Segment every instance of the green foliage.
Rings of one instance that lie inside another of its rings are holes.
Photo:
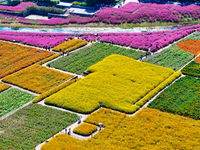
[[[14,110],[18,108],[27,103],[33,99],[34,99],[35,96],[34,96],[30,94],[19,90],[14,88],[12,88],[8,90],[1,93],[0,94],[0,117],[1,117]]]
[[[154,55],[146,57],[148,58],[143,59],[144,62],[146,62],[170,68],[174,70],[178,70],[179,69],[190,60],[193,58],[193,54],[192,54],[177,47],[177,44],[173,44],[172,46],[166,49],[165,49],[159,53],[155,53]]]
[[[84,48],[76,52],[69,55],[70,56],[63,57],[51,63],[50,62],[51,67],[52,67],[63,70],[68,71],[79,74],[82,74],[87,68],[96,63],[102,60],[106,57],[112,54],[118,54],[130,57],[136,59],[138,59],[140,55],[144,55],[144,52],[138,51],[131,49],[122,48],[117,46],[113,46],[105,44],[103,44],[97,43],[89,47]]]
[[[44,6],[40,7],[33,5],[31,6],[29,6],[25,9],[20,12],[23,13],[24,13],[30,10],[34,10],[41,11],[45,12],[50,13],[62,14],[64,11],[64,10],[59,8],[53,7],[46,7]]]
[[[153,108],[159,109],[159,110],[168,112],[176,114],[190,117],[194,119],[200,119],[200,97],[199,93],[200,89],[200,80],[198,79],[193,78],[195,77],[186,76],[177,81],[162,93],[152,102],[148,105],[148,107]]]
[[[59,3],[61,1],[59,0],[38,0],[38,2],[50,3],[51,4],[55,5]]]
[[[74,5],[78,5],[85,6],[88,4],[84,2],[79,2],[75,1],[71,3]]]
[[[183,74],[192,76],[196,77],[200,77],[200,64],[193,61],[190,63],[180,71],[183,73]]]
[[[58,110],[43,106],[36,104],[32,104],[18,111],[14,114],[5,119],[0,121],[1,126],[1,130],[5,132],[0,134],[0,144],[1,150],[14,149],[22,150],[28,149],[26,150],[35,149],[35,146],[41,143],[63,129],[64,128],[72,124],[77,120],[78,116],[74,114],[72,114]]]

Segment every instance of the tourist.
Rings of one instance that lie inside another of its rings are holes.
[[[67,51],[67,56],[69,56],[69,51],[67,49],[66,53]]]
[[[38,49],[38,52],[40,52],[40,49]]]
[[[141,54],[140,57],[140,61],[141,61],[143,56]]]
[[[67,127],[65,130],[65,134],[67,134]]]
[[[43,64],[41,60],[41,66]]]
[[[145,55],[146,57],[147,59],[148,53],[147,51]]]
[[[149,51],[149,55],[151,56],[151,48]]]
[[[100,123],[99,123],[99,130],[100,132],[102,128],[102,124]]]
[[[71,128],[69,128],[68,135],[71,135]]]
[[[81,116],[79,116],[78,119],[78,124],[82,123],[81,122]]]
[[[49,52],[51,48],[50,47],[49,45]]]

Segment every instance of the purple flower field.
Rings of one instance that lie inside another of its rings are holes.
[[[8,6],[0,5],[0,10],[4,10],[8,11],[19,12],[23,10],[23,9],[27,9],[25,8],[29,6],[36,5],[34,3],[30,2],[23,2],[18,5],[16,6]]]
[[[93,33],[74,34],[56,33],[32,33],[18,32],[4,31],[0,31],[0,39],[3,40],[19,42],[24,44],[42,47],[48,46],[53,47],[65,41],[65,39],[69,39],[70,36],[78,36],[85,40],[96,41],[102,40],[107,43],[111,42],[114,44],[125,46],[129,46],[136,49],[139,49],[147,51],[150,48],[152,52],[154,52],[180,39],[188,35],[193,32],[197,29],[197,31],[200,31],[200,25],[193,25],[195,26],[190,26],[181,28],[176,30],[154,32],[138,33],[98,33],[98,36]]]

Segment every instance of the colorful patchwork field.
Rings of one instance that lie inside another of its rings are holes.
[[[61,72],[46,68],[46,67],[38,65],[33,65],[29,67],[19,71],[11,75],[7,76],[2,79],[2,81],[16,85],[37,93],[42,93],[64,82],[73,77],[73,75],[67,74]]]
[[[13,149],[29,149],[27,150],[35,149],[35,146],[39,144],[52,136],[63,129],[72,124],[78,119],[77,115],[50,108],[35,104],[32,104],[18,111],[12,115],[11,115],[3,120],[0,121],[1,126],[0,130],[3,131],[0,135],[0,146],[2,150]]]
[[[41,50],[39,53],[38,50],[34,48],[22,46],[21,45],[13,44],[6,42],[4,42],[0,41],[0,78],[26,67],[34,63],[39,61],[44,58],[46,58],[52,55],[54,53]]]
[[[176,114],[190,117],[194,119],[200,119],[200,98],[199,94],[200,88],[200,83],[199,79],[192,77],[187,76],[182,78],[177,81],[163,92],[152,102],[147,106],[149,107],[159,109],[159,110],[168,112]]]
[[[34,99],[35,96],[34,96],[30,94],[19,90],[14,88],[12,88],[10,89],[5,91],[1,93],[0,94],[0,117],[1,117],[16,109],[25,104],[29,102]]]
[[[177,48],[177,44],[174,44],[168,48],[163,50],[159,53],[156,53],[142,60],[144,62],[153,63],[151,64],[159,65],[165,67],[170,68],[174,70],[178,70],[179,69],[192,59],[193,59],[193,54],[190,53],[182,50],[178,47]]]
[[[101,110],[96,113],[95,117],[90,118],[90,115],[87,120],[90,122],[94,122],[98,123],[100,122],[106,125],[105,129],[102,130],[92,138],[88,140],[79,140],[63,133],[58,135],[42,146],[41,150],[52,150],[71,149],[76,150],[80,149],[87,150],[103,150],[107,149],[120,150],[124,150],[159,149],[185,149],[192,150],[200,148],[199,143],[199,136],[200,132],[199,129],[200,125],[200,121],[195,120],[188,118],[159,111],[159,110],[147,108],[144,108],[133,117],[129,117],[119,113],[108,110],[103,112],[104,116],[102,118],[102,112]],[[99,115],[101,118],[97,120],[96,118],[99,118]]]
[[[79,134],[84,136],[88,136],[95,132],[96,130],[97,132],[97,126],[91,124],[85,123],[83,123],[81,124],[73,130],[74,133]]]
[[[90,113],[96,109],[99,108],[99,104],[108,108],[121,111],[121,112],[132,113],[139,109],[139,106],[133,105],[167,78],[175,72],[170,69],[159,66],[138,61],[121,55],[114,54],[107,57],[103,60],[96,64],[88,68],[88,71],[94,72],[79,81],[51,96],[46,99],[45,103],[72,110],[77,112],[86,113]]]
[[[180,71],[183,73],[183,74],[192,76],[196,77],[200,77],[200,64],[194,61],[193,61],[190,63]]]
[[[130,58],[139,59],[140,55],[144,55],[144,52],[140,51],[136,51],[132,49],[121,48],[117,46],[111,46],[104,43],[95,43],[94,45],[87,47],[84,48],[78,51],[73,53],[66,57],[63,57],[57,60],[50,63],[50,66],[55,68],[63,70],[68,71],[79,74],[81,74],[89,67],[100,61],[106,57],[112,54],[119,54],[130,57]]]
[[[62,51],[66,53],[67,49],[69,51],[71,51],[86,45],[87,43],[87,41],[78,39],[72,39],[74,40],[70,40],[66,42],[60,44],[53,48],[53,51],[57,51],[58,52]]]
[[[0,92],[1,92],[9,88],[10,88],[10,86],[6,84],[2,83],[0,83]]]

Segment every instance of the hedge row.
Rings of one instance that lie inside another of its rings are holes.
[[[139,106],[141,107],[142,106],[153,97],[159,92],[167,86],[173,81],[178,78],[181,74],[182,73],[178,71],[176,72],[172,75],[169,77],[163,82],[150,92],[135,104]]]

